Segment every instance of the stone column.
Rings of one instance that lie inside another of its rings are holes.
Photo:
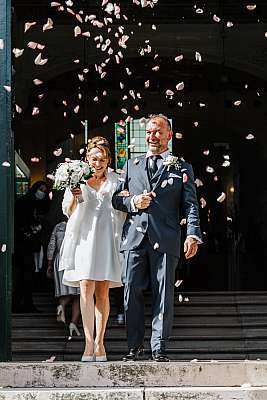
[[[0,98],[0,197],[1,195],[0,204],[0,361],[6,361],[11,360],[11,270],[12,266],[11,259],[13,251],[13,214],[14,192],[14,155],[13,134],[11,126],[12,117],[11,112],[12,93],[9,89],[11,85],[11,0],[0,0]]]

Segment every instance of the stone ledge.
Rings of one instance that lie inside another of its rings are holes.
[[[267,387],[256,388],[241,387],[231,388],[227,387],[223,388],[221,387],[211,388],[207,387],[185,388],[163,388],[124,388],[82,389],[48,389],[28,390],[24,389],[16,390],[10,389],[0,390],[0,399],[3,400],[86,400],[266,400],[267,396]]]
[[[0,387],[7,388],[81,388],[143,387],[196,387],[200,386],[207,387],[233,387],[249,384],[253,387],[267,386],[267,361],[234,361],[201,362],[172,362],[166,363],[144,362],[127,363],[119,362],[93,363],[70,362],[14,363],[0,363]]]

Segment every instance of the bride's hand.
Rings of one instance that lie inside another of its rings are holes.
[[[118,196],[123,197],[129,197],[130,195],[130,194],[128,190],[124,190],[120,192],[119,191]]]
[[[74,197],[78,197],[82,194],[82,190],[79,188],[75,188],[71,190],[71,192]]]

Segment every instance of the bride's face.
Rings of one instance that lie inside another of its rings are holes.
[[[100,176],[105,173],[106,170],[108,166],[109,161],[105,154],[100,150],[97,148],[92,148],[88,154],[88,161],[91,167],[93,167],[95,171],[95,175],[99,175]]]

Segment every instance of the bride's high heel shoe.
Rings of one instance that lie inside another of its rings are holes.
[[[78,337],[79,336],[81,335],[78,328],[75,323],[71,322],[69,325],[69,329],[70,337],[73,337],[74,335],[74,331]]]
[[[58,305],[57,310],[57,322],[61,322],[66,323],[65,314],[65,310],[63,306],[62,305]]]
[[[95,346],[93,349],[93,355],[89,356],[83,355],[81,359],[82,362],[92,362],[96,361],[95,350]]]

